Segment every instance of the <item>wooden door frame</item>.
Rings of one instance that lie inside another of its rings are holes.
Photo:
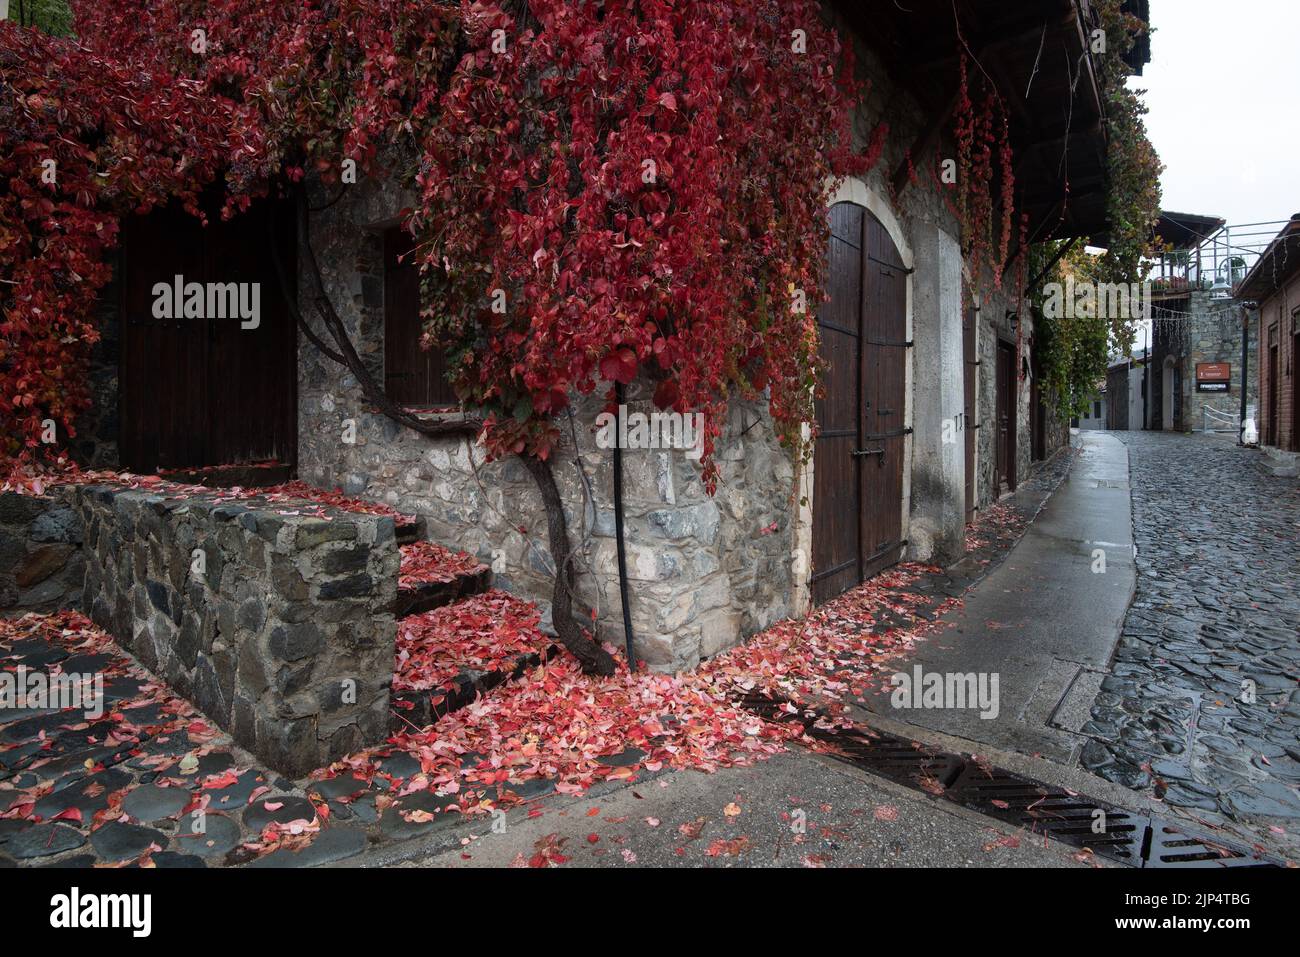
[[[1297,386],[1298,371],[1296,366],[1300,361],[1300,325],[1297,325],[1297,318],[1294,313],[1292,317],[1293,331],[1291,338],[1290,372],[1292,403],[1292,414],[1290,451],[1300,452],[1300,390]]]
[[[1278,394],[1281,383],[1279,364],[1282,342],[1280,322],[1270,324],[1264,343],[1264,354],[1267,358],[1267,367],[1264,372],[1268,390],[1267,410],[1268,414],[1267,434],[1261,436],[1263,444],[1276,448],[1280,448],[1281,431],[1279,419],[1281,412],[1281,402]]]

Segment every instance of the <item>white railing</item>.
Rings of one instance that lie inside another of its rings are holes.
[[[1289,221],[1273,221],[1222,226],[1192,249],[1164,253],[1155,257],[1150,278],[1157,293],[1186,291],[1190,289],[1208,291],[1217,286],[1220,295],[1227,299]]]
[[[1231,415],[1223,413],[1208,406],[1203,406],[1203,427],[1202,432],[1207,434],[1216,433],[1239,433],[1241,428],[1240,414]],[[1231,428],[1210,428],[1209,423],[1210,418],[1216,419],[1216,423],[1231,425]]]

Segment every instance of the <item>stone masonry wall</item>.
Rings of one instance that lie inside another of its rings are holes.
[[[82,554],[82,525],[75,512],[57,495],[38,496],[0,493],[0,615],[13,615],[28,612],[44,612],[80,607],[85,564]]]
[[[682,670],[791,614],[795,471],[761,405],[735,402],[716,453],[722,478],[715,498],[705,494],[697,464],[678,449],[624,452],[625,523],[633,625],[638,656],[660,671]],[[431,439],[402,428],[366,406],[354,377],[324,357],[303,336],[299,356],[299,476],[309,483],[386,503],[424,517],[429,539],[472,553],[492,566],[496,585],[540,602],[549,628],[549,600],[554,575],[541,500],[531,476],[515,457],[487,462],[481,448],[463,439]],[[385,346],[382,232],[413,199],[392,186],[392,177],[358,183],[335,205],[313,217],[311,242],[329,295],[372,374],[382,382]],[[572,542],[578,551],[577,596],[595,615],[597,636],[621,647],[624,641],[615,549],[612,452],[596,447],[594,426],[604,400],[574,396],[572,419],[561,422],[562,440],[552,459]],[[647,387],[638,382],[627,390],[628,412],[652,410]],[[299,300],[309,303],[312,294],[304,271]]]
[[[1202,410],[1207,407],[1230,416],[1234,424],[1239,416],[1242,381],[1242,327],[1240,306],[1234,300],[1212,299],[1208,293],[1194,292],[1190,296],[1189,315],[1185,337],[1186,357],[1182,379],[1182,416],[1181,429],[1185,431],[1201,431],[1206,420]],[[1222,362],[1231,364],[1230,392],[1226,393],[1201,393],[1196,390],[1196,364]],[[1253,368],[1248,372],[1247,391],[1248,405],[1258,408],[1259,394],[1258,370]],[[1253,367],[1258,351],[1258,323],[1256,315],[1250,325],[1250,360]],[[1210,418],[1209,423],[1212,429],[1233,429],[1234,425]]]
[[[217,495],[169,496],[111,486],[81,486],[71,494],[85,529],[86,572],[84,604],[89,616],[241,744],[277,770],[295,777],[385,737],[396,628],[393,615],[399,557],[392,518],[330,512],[328,519],[217,501]]]
[[[715,497],[704,494],[697,467],[680,452],[630,451],[625,456],[626,525],[633,624],[640,656],[660,671],[684,668],[799,610],[807,576],[808,530],[801,527],[793,464],[776,442],[766,412],[758,405],[734,404],[717,455],[723,478]],[[430,539],[473,553],[491,565],[498,585],[547,604],[553,575],[540,500],[527,471],[514,459],[486,462],[481,450],[462,439],[431,440],[401,428],[364,405],[355,379],[301,338],[299,358],[299,476],[310,483],[389,504],[424,517]],[[410,157],[389,158],[390,172],[350,187],[337,203],[322,193],[314,198],[310,240],[329,296],[371,373],[382,383],[384,368],[383,230],[397,222],[416,197],[396,186]],[[614,542],[611,453],[596,448],[591,429],[602,402],[576,397],[553,463],[578,556],[578,595],[593,611],[599,638],[623,644]],[[886,65],[858,38],[857,63],[871,84],[868,99],[854,121],[854,140],[863,148],[881,121],[891,127],[885,154],[864,183],[877,197],[892,197],[889,178],[927,122],[922,110],[892,80]],[[919,228],[926,223],[954,236],[958,228],[934,185],[922,179],[887,201],[910,249]],[[993,374],[997,362],[987,360],[981,372],[980,502],[992,501]],[[928,422],[960,411],[960,388],[944,401],[929,383],[909,378],[909,425],[927,403],[944,405]],[[1005,318],[1005,298],[994,294],[989,301],[979,347],[989,353],[999,332],[1015,341]],[[1031,451],[1027,379],[1019,397],[1019,474],[1028,475]],[[907,438],[906,461],[914,462],[916,443],[942,443],[940,429],[928,429]],[[301,255],[300,302],[311,302],[316,293]],[[940,521],[950,539],[961,542],[960,509]],[[629,390],[629,407],[650,410],[642,389]],[[906,485],[904,510],[925,508]],[[917,549],[911,557],[930,558],[934,548]],[[960,331],[960,314],[955,309],[949,325]]]

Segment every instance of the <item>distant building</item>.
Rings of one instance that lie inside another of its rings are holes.
[[[1090,400],[1087,412],[1081,417],[1076,419],[1073,424],[1081,430],[1089,431],[1108,430],[1108,419],[1107,388],[1103,385]]]
[[[1107,401],[1107,429],[1112,431],[1141,430],[1145,427],[1143,403],[1143,387],[1146,363],[1146,349],[1137,352],[1131,357],[1113,361],[1108,368],[1106,389]]]
[[[1234,227],[1215,217],[1163,211],[1155,231],[1166,248],[1153,267],[1150,329],[1145,331],[1141,382],[1137,385],[1142,413],[1133,416],[1130,384],[1128,427],[1168,431],[1235,431],[1240,420],[1243,383],[1243,334],[1249,334],[1248,350],[1254,353],[1259,328],[1232,289],[1243,280],[1265,242],[1260,237],[1272,235],[1272,223]],[[1247,408],[1258,404],[1258,379],[1246,368],[1245,383]]]

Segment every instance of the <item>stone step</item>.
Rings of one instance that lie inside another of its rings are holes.
[[[402,620],[398,626],[395,669],[390,700],[390,729],[395,732],[428,726],[445,715],[466,706],[478,696],[516,678],[557,654],[560,648],[541,629],[540,612],[536,604],[498,590],[459,599],[452,604]]]
[[[484,593],[490,589],[492,578],[490,568],[463,552],[454,551],[428,541],[403,541],[399,534],[399,542],[402,559],[395,613],[399,620],[444,607],[459,599]]]
[[[292,474],[292,465],[273,461],[253,464],[212,466],[191,468],[159,469],[157,474],[169,482],[215,488],[226,488],[239,487],[252,489],[279,486],[289,481]]]
[[[1295,478],[1300,477],[1300,453],[1288,452],[1270,447],[1264,447],[1262,456],[1258,460],[1259,466],[1266,474],[1282,478]]]
[[[552,643],[543,652],[521,655],[515,658],[511,666],[484,672],[466,669],[456,678],[452,687],[441,692],[421,691],[409,691],[391,694],[389,730],[391,735],[432,725],[444,716],[467,706],[478,697],[505,683],[516,679],[545,661],[549,661],[561,652],[561,645]]]
[[[450,581],[429,581],[416,584],[399,586],[395,614],[399,620],[428,612],[451,604],[456,600],[487,592],[491,586],[491,570],[484,565],[478,572],[458,576]]]

